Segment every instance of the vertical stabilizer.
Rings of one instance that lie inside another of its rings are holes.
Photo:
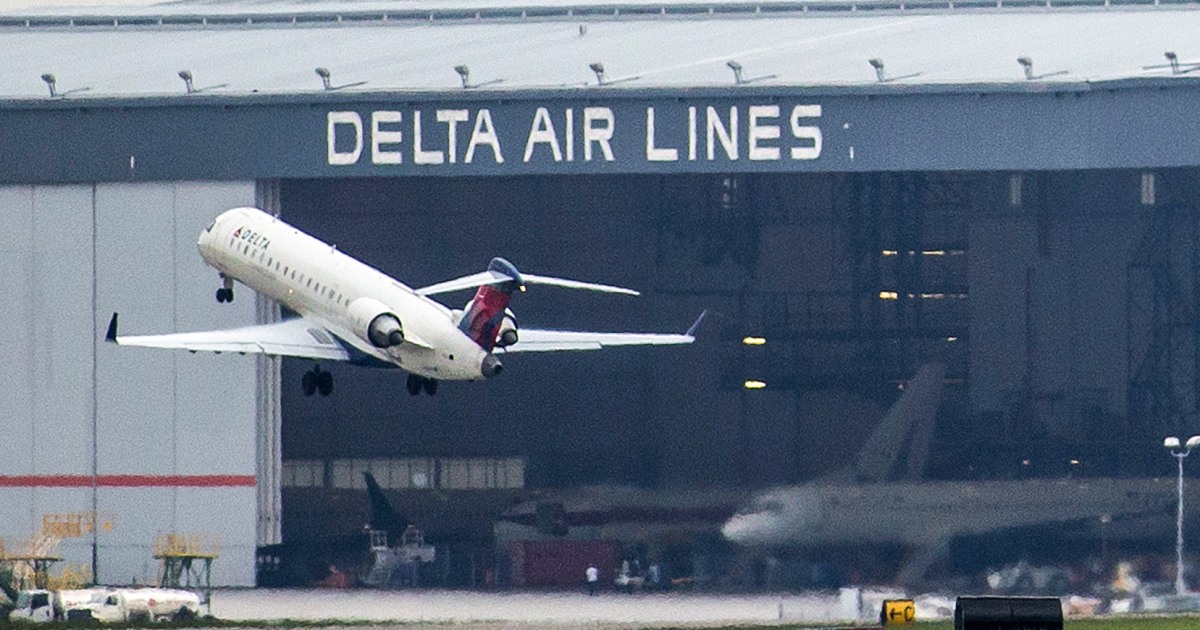
[[[900,478],[915,480],[923,477],[925,464],[928,459],[937,412],[941,399],[945,369],[943,364],[924,364],[905,385],[903,394],[891,408],[864,444],[855,459],[855,476],[859,481],[877,482],[894,481]]]
[[[386,530],[389,534],[389,538],[395,538],[401,535],[408,525],[407,519],[395,511],[387,499],[382,490],[370,472],[362,472],[367,488],[369,503],[369,515],[371,528],[378,530]]]
[[[524,284],[520,275],[512,264],[501,258],[494,258],[490,263],[487,271],[503,277],[508,277],[512,280],[491,284],[484,284],[479,287],[474,297],[468,304],[458,327],[482,348],[490,352],[495,347],[498,333],[513,292],[521,288]]]

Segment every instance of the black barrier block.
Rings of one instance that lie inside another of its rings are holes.
[[[954,620],[956,630],[1062,630],[1064,624],[1061,603],[1057,598],[959,597],[956,601]]]

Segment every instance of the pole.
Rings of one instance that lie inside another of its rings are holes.
[[[1185,451],[1181,453],[1173,453],[1177,460],[1178,466],[1178,501],[1177,524],[1177,564],[1176,587],[1177,595],[1182,596],[1186,590],[1186,585],[1184,577],[1183,543],[1183,525],[1184,507],[1183,502],[1184,498],[1183,489],[1183,460],[1189,454]]]

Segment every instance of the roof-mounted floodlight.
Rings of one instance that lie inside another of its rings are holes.
[[[178,75],[185,83],[186,93],[190,94],[195,92],[192,73],[188,70],[179,70]]]
[[[367,81],[362,81],[336,86],[332,84],[330,71],[324,67],[318,67],[313,70],[322,79],[324,91],[325,90],[329,91],[364,85]]]
[[[726,65],[734,72],[735,84],[740,85],[745,82],[742,73],[743,67],[737,61],[729,60]]]
[[[1031,57],[1027,56],[1023,56],[1016,59],[1023,69],[1025,80],[1038,80],[1050,77],[1068,74],[1069,71],[1065,70],[1057,71],[1040,75],[1034,75],[1033,70],[1033,61]]]
[[[52,73],[45,73],[41,75],[41,79],[46,83],[49,90],[49,95],[51,98],[60,97],[64,97],[71,94],[86,91],[92,89],[88,87],[75,88],[61,93],[57,91],[56,78]]]
[[[45,73],[41,75],[41,79],[47,84],[49,90],[49,94],[51,98],[58,96],[56,86],[56,79],[54,75],[50,73]]]
[[[1168,51],[1163,53],[1169,64],[1159,64],[1147,66],[1143,66],[1143,70],[1149,70],[1169,68],[1174,75],[1186,74],[1200,69],[1200,63],[1192,62],[1180,62],[1176,53],[1172,51]]]
[[[923,73],[919,72],[894,77],[890,77],[886,74],[882,58],[872,58],[867,61],[874,68],[878,82],[892,82],[919,76]]]
[[[321,67],[315,68],[315,73],[322,79],[324,90],[332,90],[334,89],[331,82],[331,73],[327,68]]]
[[[226,83],[203,87],[204,88],[195,88],[194,86],[192,73],[188,70],[184,69],[179,71],[177,74],[185,82],[186,93],[190,94],[202,92],[208,90],[223,88],[229,85]]]
[[[870,65],[874,68],[878,82],[886,82],[886,78],[883,61],[879,58],[872,58],[868,60]]]
[[[735,85],[741,85],[763,80],[775,78],[779,75],[773,74],[749,78],[745,78],[743,74],[743,67],[739,62],[732,60],[726,62],[726,65],[734,72]]]
[[[497,84],[503,82],[503,79],[495,79],[477,84],[471,84],[469,80],[470,70],[468,66],[464,64],[453,67],[455,72],[459,75],[464,89],[469,89],[487,86]]]
[[[604,65],[600,62],[594,62],[589,64],[589,68],[593,71],[596,76],[599,85],[604,85],[606,82],[606,74]]]
[[[1017,59],[1018,63],[1023,67],[1023,70],[1026,80],[1033,80],[1034,77],[1032,69],[1033,63],[1031,57],[1024,56]]]

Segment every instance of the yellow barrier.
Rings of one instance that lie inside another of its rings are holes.
[[[915,608],[914,601],[909,599],[901,599],[899,600],[885,600],[883,603],[880,618],[881,625],[886,626],[908,625],[915,623]]]

